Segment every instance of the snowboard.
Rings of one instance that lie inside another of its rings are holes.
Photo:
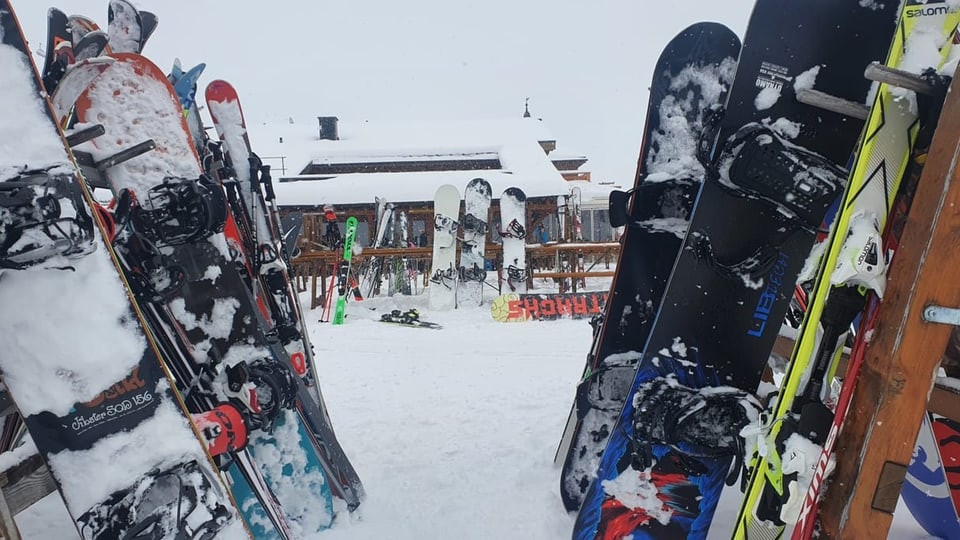
[[[567,511],[576,513],[596,473],[598,461],[624,400],[683,239],[704,170],[694,155],[696,147],[717,107],[722,104],[733,79],[740,41],[732,31],[717,23],[698,23],[683,30],[665,46],[654,69],[635,184],[629,198],[610,196],[611,225],[625,225],[618,261],[602,317],[597,324],[585,367],[556,457],[562,463],[561,496]],[[615,223],[615,216],[625,214],[625,223]]]
[[[523,294],[511,293],[502,295],[493,300],[491,307],[491,313],[494,319],[499,322],[517,322],[589,318],[601,314],[608,297],[608,292],[588,292],[586,293],[527,293]]]
[[[248,539],[249,534],[205,447],[205,440],[190,421],[151,334],[116,265],[115,253],[104,238],[108,232],[78,172],[43,94],[40,79],[12,7],[6,1],[0,2],[0,59],[4,72],[4,119],[1,136],[7,149],[0,163],[0,304],[18,308],[0,319],[0,334],[7,350],[0,360],[4,381],[58,487],[82,539],[108,539],[152,531],[156,538],[211,536]]]
[[[503,251],[502,256],[501,279],[500,290],[512,293],[523,294],[527,289],[526,252],[526,195],[520,188],[513,187],[505,189],[500,198],[500,210],[501,228],[500,233]]]
[[[75,48],[85,35],[91,32],[103,31],[99,25],[91,18],[86,16],[73,14],[68,17],[68,24],[71,34],[72,42]],[[112,52],[111,50],[106,50],[107,53]]]
[[[457,273],[455,268],[457,231],[459,227],[460,194],[455,186],[444,184],[437,188],[434,201],[434,219],[433,252],[430,283],[428,290],[429,307],[433,310],[449,310],[456,308],[456,291],[458,284]]]
[[[158,323],[171,328],[171,339],[180,339],[192,352],[193,362],[179,367],[194,376],[180,379],[185,384],[204,386],[180,390],[211,393],[240,407],[249,425],[251,454],[262,454],[268,445],[273,453],[270,461],[256,460],[261,473],[282,505],[283,517],[291,526],[315,525],[317,517],[324,515],[327,527],[333,519],[328,480],[315,443],[304,430],[294,430],[300,437],[266,438],[259,433],[275,435],[290,417],[285,411],[300,405],[296,399],[302,384],[279,343],[268,338],[263,308],[252,295],[250,259],[229,210],[222,187],[200,173],[200,164],[176,95],[165,75],[148,60],[134,53],[114,53],[115,63],[89,87],[77,102],[76,116],[79,123],[95,117],[104,123],[108,133],[89,142],[89,151],[95,156],[111,152],[115,145],[128,145],[150,136],[159,150],[108,169],[106,174],[117,201],[118,223],[133,223],[133,228],[118,238],[118,250],[137,286],[137,296],[150,307]],[[298,462],[302,483],[315,489],[297,494],[281,488],[288,480],[274,467],[291,466]],[[257,502],[271,507],[270,494],[263,493]],[[301,505],[308,494],[313,502],[310,514]],[[124,95],[124,107],[117,107],[118,95]],[[275,522],[280,531],[286,524]],[[283,500],[284,495],[297,498]]]
[[[851,2],[790,3],[783,0],[759,0],[754,7],[724,116],[717,124],[716,146],[701,143],[699,157],[706,163],[705,176],[684,241],[639,361],[632,385],[603,452],[596,479],[589,488],[575,526],[575,538],[601,538],[613,531],[645,533],[653,537],[706,537],[724,483],[735,483],[746,450],[739,429],[758,416],[759,405],[748,398],[756,389],[789,304],[794,285],[826,213],[841,192],[848,172],[844,169],[864,122],[797,101],[796,93],[810,87],[850,102],[863,102],[871,86],[861,71],[887,48],[896,8],[876,9]],[[702,418],[658,416],[676,395],[688,407],[715,406],[721,417],[701,426]],[[824,18],[831,20],[830,28],[820,28],[812,41],[806,29]],[[636,505],[636,493],[656,494],[652,504]],[[702,393],[699,399],[684,391],[705,387],[724,387]],[[861,36],[856,49],[843,46],[853,32]],[[798,28],[802,35],[785,34],[784,28]]]
[[[393,264],[395,270],[391,288],[391,296],[397,293],[408,296],[415,293],[416,269],[415,263],[411,260],[404,256],[398,256],[393,259]],[[409,236],[409,219],[406,211],[401,211],[396,214],[399,235],[398,247],[403,248],[408,248],[412,246]]]
[[[960,519],[957,514],[960,507],[960,435],[960,423],[944,418],[932,418],[925,416],[919,432],[916,450],[907,470],[901,493],[902,500],[918,523],[928,534],[941,538],[960,538]]]
[[[95,79],[113,63],[114,59],[108,56],[100,56],[69,65],[53,91],[51,98],[56,120],[60,126],[64,128],[70,124],[74,106],[78,98]]]
[[[111,48],[113,53],[140,53],[145,43],[145,36],[143,32],[141,14],[134,5],[127,0],[110,0],[108,7],[108,30]]]
[[[72,37],[70,29],[68,16],[61,9],[50,7],[47,14],[47,33],[44,52],[44,62],[40,71],[42,78],[42,87],[51,91],[67,66],[73,60],[72,49]]]
[[[477,306],[482,304],[483,291],[486,275],[484,254],[486,242],[488,216],[492,193],[489,182],[481,178],[474,178],[468,182],[464,192],[464,215],[460,225],[463,237],[459,263],[459,284],[457,290],[457,306]]]

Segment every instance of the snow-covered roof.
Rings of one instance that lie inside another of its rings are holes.
[[[568,181],[570,188],[579,187],[581,190],[581,206],[585,209],[603,209],[608,207],[609,192],[616,189],[625,189],[624,187],[610,184],[600,184],[578,180],[573,181]]]
[[[355,204],[372,203],[377,196],[394,202],[432,201],[438,186],[447,183],[455,185],[462,191],[470,179],[480,177],[490,182],[495,199],[508,187],[519,187],[530,197],[567,195],[571,187],[551,162],[538,142],[554,138],[539,120],[531,118],[465,121],[405,123],[340,122],[338,128],[340,140],[320,140],[317,118],[304,118],[247,126],[252,146],[274,170],[278,203],[282,205]],[[321,164],[464,160],[499,160],[500,169],[415,172],[382,172],[314,175],[299,175],[310,163]],[[279,171],[281,156],[286,171]]]

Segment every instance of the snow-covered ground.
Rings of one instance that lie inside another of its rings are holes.
[[[435,538],[545,540],[569,538],[574,517],[565,514],[559,498],[559,472],[552,462],[591,339],[590,327],[585,320],[505,324],[492,321],[487,307],[428,313],[425,296],[386,298],[349,304],[347,322],[339,327],[318,323],[319,309],[308,314],[324,391],[339,438],[364,481],[367,498],[354,518],[341,520],[332,529],[314,537],[323,540],[350,540],[367,539],[422,540]],[[77,537],[60,501],[54,493],[16,518],[26,539],[68,539]],[[419,308],[423,319],[443,323],[443,330],[407,328],[376,322],[385,310]],[[905,510],[897,514],[888,538],[899,540],[928,538]],[[722,501],[715,523],[727,525],[711,534],[711,538],[726,538],[739,502],[734,495]]]

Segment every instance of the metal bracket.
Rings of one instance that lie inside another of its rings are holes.
[[[954,326],[960,326],[960,309],[943,307],[943,306],[931,305],[924,308],[922,316],[924,321],[932,323],[946,324]]]

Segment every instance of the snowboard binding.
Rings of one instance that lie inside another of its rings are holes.
[[[655,444],[669,446],[691,469],[691,474],[699,474],[697,460],[733,457],[734,461],[726,478],[727,485],[733,485],[743,466],[746,444],[740,433],[742,429],[759,418],[762,407],[752,395],[737,388],[718,388],[694,389],[678,384],[675,379],[655,378],[641,384],[632,398],[635,408],[633,420],[632,455],[635,468],[645,469],[651,467],[655,461],[651,446]]]
[[[207,236],[223,231],[227,215],[227,205],[225,196],[220,188],[204,175],[197,179],[185,179],[167,178],[160,184],[149,189],[146,201],[141,205],[129,191],[124,191],[118,199],[118,213],[129,212],[131,222],[136,230],[143,233],[152,241],[162,246],[172,246],[192,243]]]
[[[19,179],[0,183],[0,268],[23,269],[40,264],[54,257],[78,258],[95,250],[94,235],[94,222],[86,210],[80,190],[73,185],[77,180],[73,175],[56,175],[45,172],[23,174]],[[64,206],[71,207],[68,212]]]
[[[459,277],[461,281],[472,281],[483,282],[486,278],[486,271],[481,268],[475,263],[472,268],[460,267],[459,272],[460,276]]]
[[[450,217],[442,215],[436,215],[434,225],[436,230],[446,232],[451,234],[455,234],[459,226],[459,223]]]
[[[726,141],[715,164],[707,167],[708,178],[716,181],[729,192],[761,201],[774,208],[789,221],[808,231],[816,232],[821,225],[824,215],[842,191],[848,173],[821,156],[791,144],[772,129],[757,123],[752,123],[743,127]]]
[[[258,429],[270,433],[284,410],[294,408],[298,387],[296,376],[289,368],[274,361],[259,360],[249,363],[243,362],[226,368],[227,382],[227,390],[232,402],[243,412],[245,422],[250,431]]]
[[[149,302],[163,302],[182,286],[186,279],[186,274],[183,268],[177,265],[172,265],[159,249],[142,234],[135,231],[125,230],[116,235],[114,242],[114,246],[128,270],[126,278],[135,296]]]
[[[512,292],[516,290],[515,283],[523,283],[527,277],[526,269],[519,268],[512,264],[507,267],[507,283]]]
[[[451,284],[455,284],[457,278],[457,274],[452,267],[445,270],[437,270],[430,279],[431,282],[445,286],[449,289],[453,288]]]
[[[747,256],[737,261],[723,261],[716,255],[710,237],[702,232],[691,232],[688,236],[688,248],[695,254],[697,258],[704,261],[715,271],[721,275],[733,281],[741,283],[745,281],[756,282],[769,273],[780,260],[780,250],[773,244],[764,244]]]
[[[482,236],[486,234],[488,228],[486,222],[481,220],[472,214],[466,214],[463,219],[462,226],[464,233],[471,233],[475,235]]]
[[[136,484],[113,493],[104,501],[82,515],[77,520],[84,537],[101,540],[121,538],[159,538],[171,535],[177,538],[214,538],[231,519],[231,510],[218,501],[224,500],[224,496],[195,460],[164,470],[155,469]]]
[[[500,236],[505,237],[519,239],[524,239],[526,236],[526,232],[524,226],[516,219],[512,219],[509,223],[504,231],[500,231]]]

